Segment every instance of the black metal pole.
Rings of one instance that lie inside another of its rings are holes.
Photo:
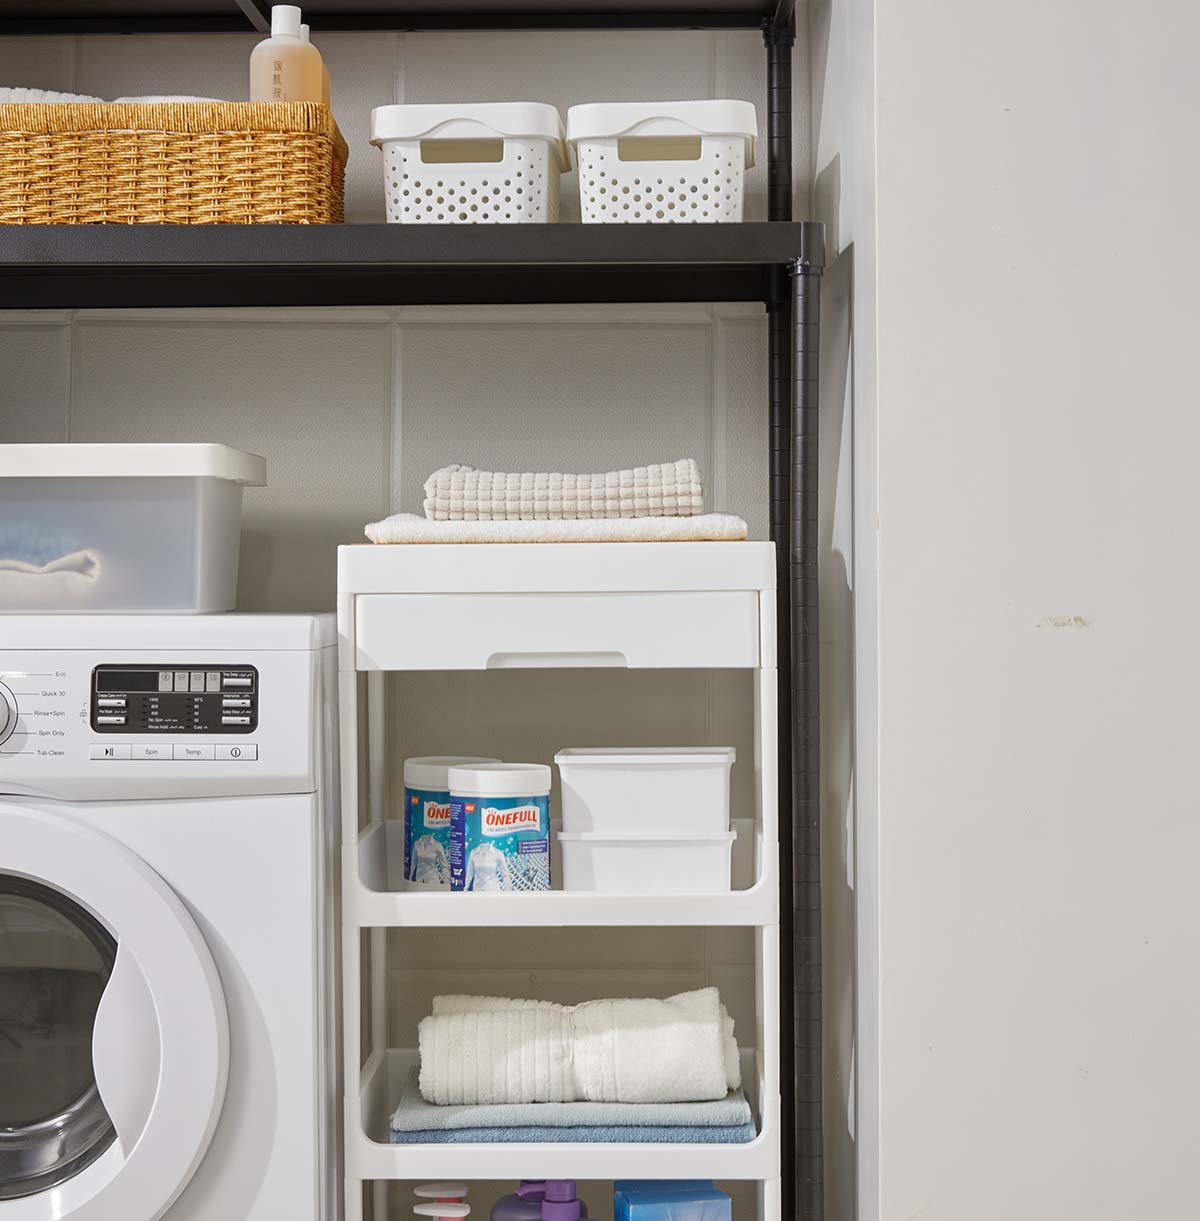
[[[775,546],[776,584],[777,728],[777,780],[780,892],[779,935],[780,995],[781,1170],[783,1219],[795,1218],[796,1151],[793,974],[793,841],[792,616],[791,598],[793,417],[791,365],[792,311],[789,288],[785,281],[775,299],[768,304],[769,424],[769,535]]]
[[[795,1048],[793,1071],[796,1128],[795,1201],[794,1216],[800,1221],[822,1221],[823,1211],[821,916],[820,717],[818,602],[818,583],[819,269],[798,260],[791,265],[791,380],[792,410],[790,566],[792,611],[791,694],[792,754],[794,766],[794,822],[792,830],[793,925],[792,993]]]
[[[790,19],[787,24],[768,26],[764,32],[768,58],[767,113],[768,219],[772,221],[791,221],[793,214],[792,191],[792,49],[795,39],[794,23]]]

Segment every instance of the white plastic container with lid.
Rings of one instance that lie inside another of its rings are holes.
[[[208,612],[232,610],[236,599],[243,487],[266,484],[266,463],[261,457],[216,444],[0,444],[0,610],[12,612]]]
[[[570,168],[562,120],[556,108],[546,103],[510,102],[502,103],[385,105],[371,111],[371,143],[384,150],[387,221],[410,224],[545,223],[558,220],[561,175]]]
[[[496,764],[500,761],[490,757],[465,756],[409,757],[404,764],[404,889],[412,891],[450,890],[451,810],[448,770],[455,765]]]
[[[450,767],[448,780],[451,796],[451,884],[454,891],[482,893],[536,892],[551,889],[549,796],[552,770],[544,764],[502,763],[479,766]]]
[[[688,747],[674,748],[567,749],[554,756],[562,781],[562,814],[564,831],[571,833],[647,833],[657,831],[692,833],[729,831],[730,812],[730,772],[737,755],[733,747]]]
[[[563,831],[556,836],[562,851],[563,890],[588,891],[634,895],[719,893],[731,890],[731,855],[737,831],[718,832],[572,833]]]
[[[733,100],[595,103],[572,106],[568,112],[567,135],[578,166],[583,223],[702,223],[741,222],[743,214],[745,170],[754,165],[758,118],[753,103]]]

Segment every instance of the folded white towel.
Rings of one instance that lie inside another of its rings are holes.
[[[689,517],[703,512],[703,493],[698,466],[694,459],[682,459],[674,462],[596,474],[524,473],[495,473],[455,464],[434,472],[425,483],[425,517],[435,521],[514,520],[562,520],[653,517]]]
[[[492,997],[441,996],[434,999],[433,1013],[419,1024],[420,1092],[427,1101],[441,1105],[585,1101],[608,1102],[687,1102],[724,1098],[729,1089],[740,1087],[740,1068],[732,1023],[713,986],[664,999],[605,999],[570,1007],[544,1002]]]
[[[748,529],[745,520],[730,514],[704,514],[692,517],[657,517],[602,520],[522,521],[430,521],[418,515],[401,513],[365,527],[365,535],[376,544],[464,543],[645,542],[740,541],[747,539]]]

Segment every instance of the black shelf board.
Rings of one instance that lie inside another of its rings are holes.
[[[794,0],[311,0],[303,6],[313,31],[352,30],[646,29],[712,29],[763,28],[782,19],[789,20]],[[55,34],[245,32],[264,28],[270,0],[0,0],[0,34]]]
[[[787,269],[794,261],[817,271],[824,261],[824,226],[811,221],[710,225],[483,225],[479,226],[329,225],[209,225],[0,226],[0,309],[28,309],[622,302],[777,301],[787,293]]]

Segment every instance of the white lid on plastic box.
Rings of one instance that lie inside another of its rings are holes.
[[[437,792],[449,791],[448,775],[450,767],[489,764],[499,764],[500,760],[490,757],[468,756],[441,756],[439,757],[414,757],[405,760],[403,774],[406,786]]]
[[[263,457],[217,444],[82,444],[64,443],[60,444],[18,444],[0,445],[0,478],[142,478],[209,477],[249,486],[264,486],[266,482],[266,463]]]
[[[578,767],[599,766],[692,766],[708,764],[731,765],[736,759],[736,749],[732,747],[707,747],[640,748],[576,748],[560,750],[555,756],[554,762],[560,766],[566,765]]]
[[[516,797],[549,795],[551,783],[551,770],[548,765],[521,763],[501,763],[484,766],[450,767],[448,782],[449,791],[455,795],[475,797]]]
[[[573,145],[581,140],[618,138],[632,136],[674,136],[687,135],[740,136],[745,140],[745,167],[755,165],[755,149],[757,134],[757,117],[754,103],[738,100],[694,100],[678,102],[642,102],[586,103],[573,106],[568,110],[567,129],[568,141]]]
[[[542,139],[551,142],[561,171],[569,169],[564,127],[557,108],[547,103],[528,102],[469,104],[395,104],[373,108],[371,118],[371,144],[378,146],[390,140],[505,138]]]

